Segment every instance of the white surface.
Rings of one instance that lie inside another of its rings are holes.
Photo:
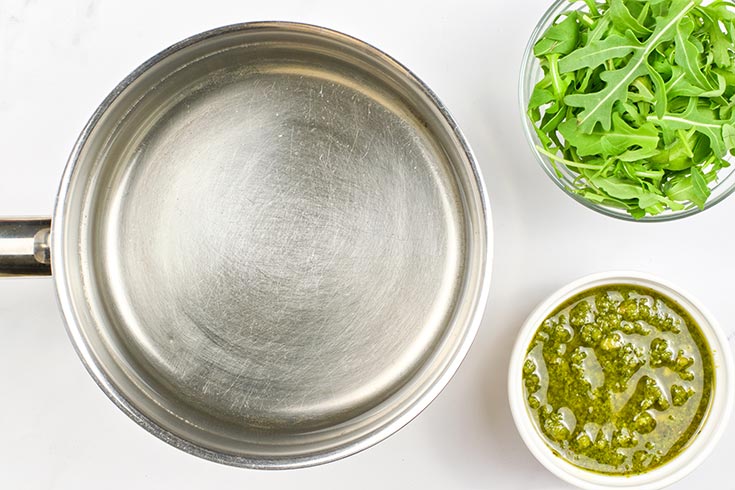
[[[488,185],[496,231],[494,275],[487,315],[469,356],[450,385],[424,413],[393,437],[366,452],[327,466],[290,472],[266,473],[223,467],[188,456],[144,432],[110,403],[85,372],[65,335],[50,279],[0,280],[0,489],[53,489],[336,488],[364,489],[421,488],[452,489],[499,488],[570,489],[536,462],[515,431],[507,402],[505,377],[511,348],[519,325],[539,300],[575,277],[606,269],[641,269],[682,285],[702,300],[731,333],[735,311],[732,293],[735,197],[692,219],[657,225],[618,222],[587,210],[563,194],[538,168],[523,138],[517,106],[517,77],[525,41],[550,0],[424,2],[375,0],[357,3],[335,0],[189,1],[0,0],[0,213],[7,215],[49,215],[65,161],[79,131],[103,97],[138,64],[172,43],[203,30],[235,22],[272,19],[309,22],[341,30],[378,46],[408,66],[433,88],[455,116],[477,154]],[[729,469],[735,449],[735,424],[731,424],[711,457],[690,476],[672,488],[734,488]]]

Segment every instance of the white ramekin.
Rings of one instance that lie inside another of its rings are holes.
[[[605,490],[613,488],[635,488],[639,490],[651,490],[663,488],[679,480],[694,470],[709,454],[724,432],[731,415],[735,390],[735,374],[732,356],[725,333],[710,313],[692,296],[667,282],[645,273],[625,271],[612,271],[590,275],[572,282],[554,293],[544,301],[531,313],[520,330],[510,361],[508,385],[510,407],[517,428],[523,440],[532,453],[547,469],[560,478],[581,488],[592,490]],[[710,409],[706,417],[701,430],[688,447],[672,460],[659,467],[641,475],[629,476],[604,475],[584,470],[555,455],[537,430],[526,407],[522,379],[522,368],[528,347],[536,331],[546,317],[558,306],[584,290],[611,284],[636,285],[652,289],[671,299],[685,309],[699,325],[712,350],[715,369],[714,391]]]

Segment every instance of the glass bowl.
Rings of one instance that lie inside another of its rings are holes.
[[[710,184],[711,194],[702,210],[692,204],[679,211],[667,210],[657,215],[649,215],[636,219],[623,209],[590,201],[576,192],[574,182],[579,175],[561,163],[556,163],[556,168],[550,159],[538,151],[537,146],[541,143],[527,114],[528,103],[536,83],[543,78],[543,72],[538,59],[534,56],[533,47],[539,39],[561,14],[568,11],[587,9],[583,1],[557,0],[545,13],[534,30],[525,51],[521,71],[519,87],[519,98],[524,131],[531,148],[542,168],[557,186],[576,201],[588,208],[608,216],[628,221],[645,222],[655,222],[668,221],[694,215],[717,204],[735,191],[735,164],[719,171],[718,180]],[[734,162],[733,156],[727,156],[727,160]]]

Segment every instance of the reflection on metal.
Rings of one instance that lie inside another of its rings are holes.
[[[47,218],[16,218],[0,220],[0,276],[29,276],[36,275],[47,276],[51,274],[50,259],[50,236],[51,220]]]

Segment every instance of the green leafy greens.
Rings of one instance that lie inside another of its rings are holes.
[[[528,104],[528,113],[541,143],[537,149],[551,160],[558,174],[562,165],[575,174],[574,191],[593,202],[624,209],[636,218],[697,206],[703,208],[721,169],[730,166],[726,159],[735,147],[735,4],[727,0],[716,0],[706,5],[698,0],[584,0],[586,7],[561,14],[534,46],[534,55],[539,59],[544,75],[534,88]]]

